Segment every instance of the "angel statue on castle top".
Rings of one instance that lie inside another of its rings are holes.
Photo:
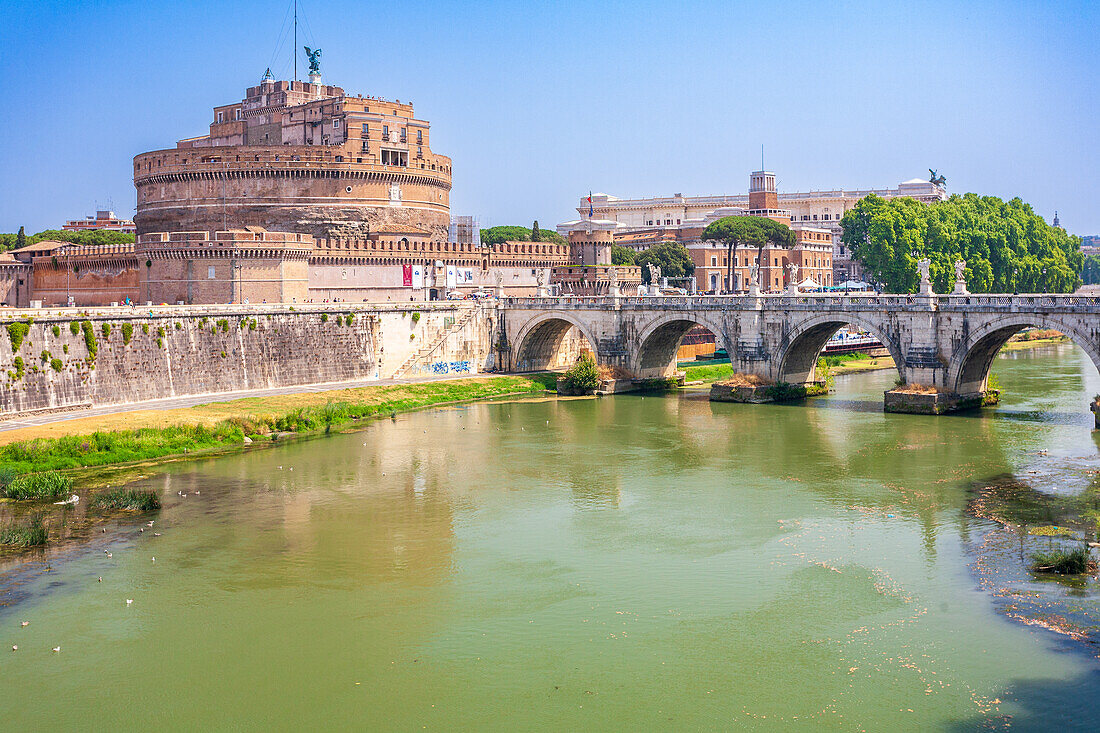
[[[313,50],[309,47],[303,47],[307,56],[309,65],[309,74],[320,74],[320,58],[322,54],[322,50],[320,48]]]

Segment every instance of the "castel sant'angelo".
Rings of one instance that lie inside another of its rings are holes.
[[[446,241],[450,218],[451,160],[430,150],[430,123],[415,118],[412,104],[348,95],[342,88],[320,84],[320,74],[311,74],[309,82],[275,80],[268,71],[258,86],[248,88],[243,100],[215,108],[208,135],[178,141],[175,148],[142,153],[134,158],[134,180],[137,191],[137,233],[227,230],[231,227],[260,226],[270,230],[310,234],[314,237],[366,237],[386,226],[404,228],[438,242]]]
[[[310,56],[309,82],[276,80],[269,69],[240,101],[214,108],[208,135],[181,140],[172,148],[141,153],[133,159],[137,238],[133,245],[81,246],[60,242],[39,242],[0,261],[0,270],[11,273],[0,279],[0,304],[101,305],[126,301],[170,304],[351,301],[419,301],[488,289],[533,294],[550,269],[570,263],[569,245],[551,242],[503,242],[482,246],[476,234],[450,224],[451,158],[432,152],[429,122],[415,117],[412,103],[346,93],[341,87],[322,84],[317,52]]]

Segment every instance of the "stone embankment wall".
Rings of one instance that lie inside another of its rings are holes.
[[[479,373],[491,365],[491,312],[476,304],[420,304],[413,306],[328,305],[324,306],[212,306],[105,309],[28,311],[0,315],[0,417],[36,412],[135,402],[171,397],[355,380],[386,379],[403,366],[409,375]]]

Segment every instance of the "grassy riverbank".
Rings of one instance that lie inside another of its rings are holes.
[[[543,393],[552,386],[557,375],[487,377],[400,385],[382,385],[359,388],[235,400],[172,410],[150,410],[62,422],[0,434],[7,444],[0,447],[0,471],[15,475],[131,463],[238,446],[248,441],[270,440],[284,433],[309,433],[337,429],[362,419],[383,416],[443,404],[483,400],[505,396]],[[110,429],[104,423],[128,427]],[[101,429],[88,430],[89,424]]]

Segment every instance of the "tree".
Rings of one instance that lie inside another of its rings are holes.
[[[652,263],[661,268],[663,277],[678,278],[691,276],[694,272],[695,267],[688,251],[682,243],[669,241],[658,244],[634,255],[634,264],[641,267],[643,281],[649,283],[649,276],[648,265]]]
[[[764,217],[748,216],[729,216],[717,220],[708,225],[701,236],[701,240],[724,242],[727,246],[727,290],[732,291],[735,287],[734,272],[736,249],[740,246],[749,246],[758,248],[758,262],[762,262],[762,251],[766,246],[793,247],[795,242],[794,234],[787,225]]]
[[[18,231],[16,238],[16,248],[20,249],[27,245],[25,231],[23,226],[21,226]]]
[[[618,266],[627,266],[635,264],[635,251],[628,248],[612,244],[611,256],[612,264]]]
[[[1096,255],[1090,255],[1085,258],[1082,274],[1083,284],[1088,285],[1100,284],[1100,256]]]
[[[565,244],[566,240],[554,230],[539,230],[539,240],[532,240],[532,230],[519,226],[497,226],[489,228],[482,229],[480,235],[482,244],[493,245],[508,241],[540,241],[561,244]]]
[[[541,241],[541,233],[539,227],[538,221],[536,219],[533,223],[531,230],[530,241]]]
[[[965,260],[968,288],[973,292],[1073,292],[1079,285],[1084,262],[1079,239],[1049,225],[1018,197],[1009,201],[969,193],[926,205],[908,197],[886,200],[872,194],[863,199],[842,218],[843,241],[876,281],[892,292],[915,292],[919,286],[918,259],[930,259],[933,290],[943,293],[953,289],[955,260]]]

